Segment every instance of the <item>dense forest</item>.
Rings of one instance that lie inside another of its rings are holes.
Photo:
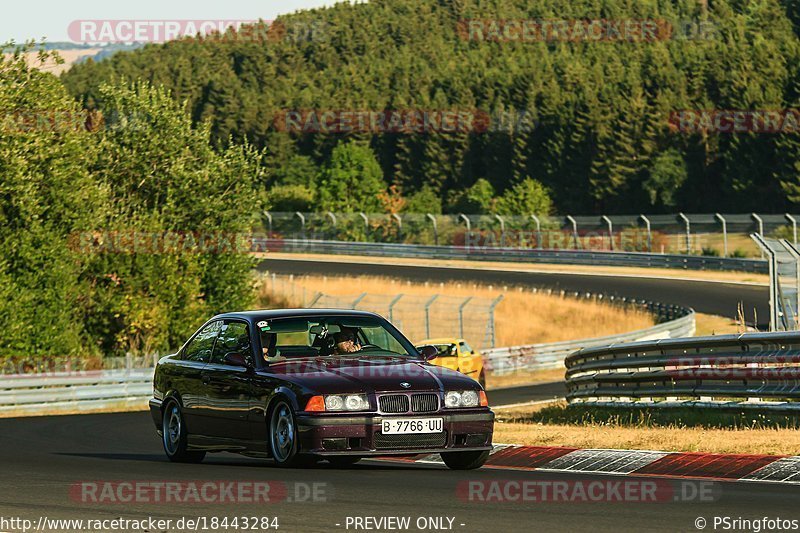
[[[791,0],[374,0],[291,14],[279,20],[283,34],[271,39],[185,39],[118,54],[108,60],[76,66],[62,77],[68,91],[90,109],[102,105],[101,84],[114,80],[144,80],[168,90],[177,101],[186,102],[194,122],[208,121],[216,149],[245,140],[266,151],[264,189],[269,190],[273,209],[310,210],[332,207],[320,191],[337,145],[368,146],[379,167],[380,188],[401,201],[382,203],[388,209],[458,212],[496,210],[495,199],[506,195],[506,204],[525,204],[507,196],[515,186],[535,193],[537,210],[551,205],[559,213],[698,212],[784,212],[800,201],[800,148],[798,133],[729,133],[677,131],[669,116],[684,110],[778,110],[797,107],[800,49],[797,32],[798,2]],[[486,131],[439,133],[323,133],[285,132],[275,126],[275,118],[287,110],[480,110],[495,121]],[[655,20],[669,28],[656,39],[546,39],[518,40],[465,38],[465,21],[488,20]],[[375,197],[371,183],[364,197]]]

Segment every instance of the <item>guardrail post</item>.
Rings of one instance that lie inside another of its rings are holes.
[[[783,215],[792,223],[793,231],[793,244],[797,246],[797,221],[792,215],[788,214]]]
[[[536,215],[532,214],[530,216],[535,223],[536,224],[537,240],[537,248],[541,250],[543,246],[542,243],[541,226],[539,218]]]
[[[499,303],[503,300],[504,296],[501,294],[490,304],[489,311],[489,317],[491,329],[490,344],[491,347],[494,348],[496,344],[495,318],[495,309]]]
[[[464,331],[463,310],[467,305],[474,297],[467,297],[462,303],[459,307],[458,311],[459,315],[459,335],[462,339],[464,336]]]
[[[399,302],[404,295],[402,293],[398,295],[389,303],[388,309],[389,321],[393,323],[394,321],[394,309],[395,305]]]
[[[686,254],[689,255],[691,254],[691,235],[690,222],[687,216],[683,213],[679,213],[678,216],[684,221],[686,230]]]
[[[566,218],[571,224],[573,229],[574,249],[577,250],[579,249],[578,242],[577,222],[576,221],[571,215],[567,215]]]
[[[273,220],[272,216],[270,212],[265,210],[263,213],[268,222],[268,238],[272,239],[273,227]]]
[[[728,257],[728,249],[727,228],[727,224],[725,218],[720,214],[716,212],[715,218],[721,222],[723,234],[723,257]]]
[[[763,220],[755,213],[751,213],[752,218],[757,222],[759,230],[758,233],[762,238],[764,237]],[[761,253],[761,258],[764,259],[764,252],[762,248]]]
[[[503,247],[505,246],[505,222],[503,218],[499,215],[495,214],[495,218],[500,222],[501,228],[501,233],[500,246]]]
[[[614,250],[613,233],[613,227],[612,222],[608,216],[604,215],[600,218],[607,223],[608,230],[609,234],[610,244],[610,250],[612,251]]]
[[[640,213],[640,218],[645,222],[647,234],[648,252],[652,252],[652,246],[651,225],[650,220],[644,215]]]
[[[434,235],[434,243],[437,247],[439,245],[438,232],[438,228],[436,219],[434,215],[429,213],[425,215],[430,221],[431,219]]]
[[[431,337],[430,328],[430,307],[440,295],[436,294],[431,299],[426,302],[424,310],[425,312],[426,339]]]

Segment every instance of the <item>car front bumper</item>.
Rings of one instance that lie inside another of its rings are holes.
[[[482,451],[491,449],[494,419],[494,413],[487,409],[458,412],[434,413],[423,415],[390,415],[371,414],[363,415],[298,413],[297,426],[300,439],[300,448],[305,453],[327,456],[342,455],[406,455],[455,451]],[[382,435],[381,430],[383,418],[443,418],[443,433],[430,434]]]

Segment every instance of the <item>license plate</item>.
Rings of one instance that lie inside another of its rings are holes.
[[[383,419],[381,432],[384,434],[414,434],[439,433],[443,431],[443,418],[394,418],[390,419]]]

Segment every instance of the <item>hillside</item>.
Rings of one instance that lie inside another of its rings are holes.
[[[61,77],[70,92],[90,108],[98,104],[100,84],[113,78],[144,79],[169,88],[176,99],[187,102],[194,121],[210,120],[215,143],[246,138],[269,152],[270,186],[292,184],[315,189],[316,168],[329,159],[332,148],[350,136],[368,141],[379,161],[386,184],[397,184],[407,196],[426,186],[441,198],[445,209],[454,209],[453,197],[485,177],[499,194],[529,176],[549,187],[557,211],[577,213],[660,211],[783,211],[800,201],[800,153],[797,134],[693,134],[677,131],[669,116],[680,110],[777,110],[797,106],[800,47],[791,22],[795,10],[776,1],[718,0],[707,4],[690,0],[440,0],[375,0],[294,14],[281,20],[287,24],[314,24],[320,31],[306,38],[212,41],[188,39],[119,54],[104,62],[78,65]],[[318,134],[281,132],[273,122],[288,110],[410,110],[479,110],[496,119],[513,111],[527,118],[527,128],[493,127],[487,132]],[[580,39],[478,40],[464,36],[465,21],[490,19],[661,21],[673,29],[651,40],[584,40]],[[702,22],[714,30],[704,37],[680,30]]]

